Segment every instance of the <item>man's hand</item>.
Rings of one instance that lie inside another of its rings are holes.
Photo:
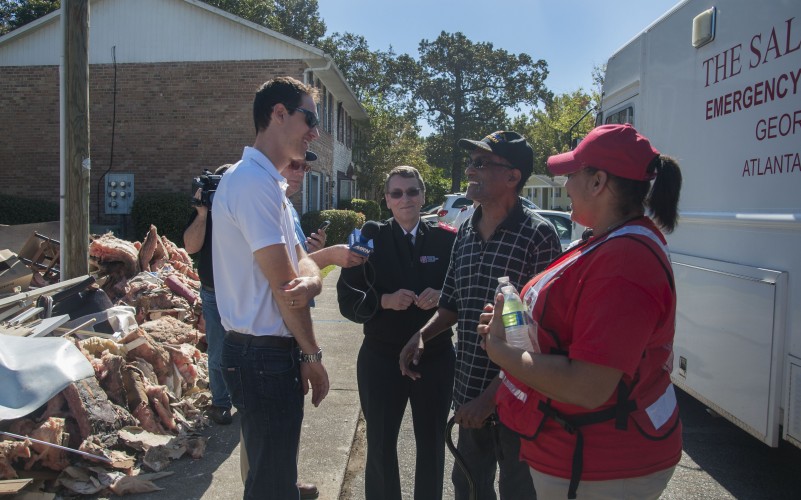
[[[194,254],[201,251],[204,245],[207,219],[209,212],[208,207],[197,204],[195,207],[197,214],[190,225],[185,230],[183,236],[184,247],[189,254]],[[194,195],[194,199],[199,200],[201,199],[202,188],[198,188]]]
[[[206,216],[208,212],[208,207],[198,204],[195,208],[199,216]],[[197,200],[201,200],[202,194],[202,188],[198,188],[194,194],[193,198]]]
[[[415,301],[415,305],[419,308],[425,310],[433,309],[438,307],[440,291],[429,287],[427,288],[419,295]]]
[[[332,261],[333,264],[343,268],[348,268],[360,265],[367,261],[367,257],[361,255],[351,251],[348,245],[342,244],[332,246],[333,257]]]
[[[479,428],[483,427],[486,421],[495,410],[495,406],[494,397],[495,391],[487,389],[475,399],[464,404],[456,411],[454,417],[459,426],[463,428]]]
[[[391,309],[401,311],[408,309],[417,299],[416,295],[413,291],[405,289],[400,289],[395,292],[390,294],[383,294],[381,297],[381,306],[385,309]]]
[[[309,235],[306,239],[306,245],[309,253],[317,251],[325,247],[327,237],[325,229],[318,229],[318,231]]]
[[[310,386],[312,391],[312,403],[316,408],[328,394],[330,386],[327,372],[322,362],[316,363],[311,363],[301,362],[300,367],[302,388],[304,395],[308,393]]]
[[[310,301],[322,291],[322,281],[317,277],[311,277],[301,276],[294,279],[285,285],[276,300],[280,300],[289,305],[289,307],[296,308],[308,307]]]
[[[401,351],[399,358],[399,364],[402,375],[409,377],[413,380],[417,380],[421,377],[420,373],[411,369],[411,366],[417,366],[424,351],[424,344],[421,332],[416,332],[410,339]]]

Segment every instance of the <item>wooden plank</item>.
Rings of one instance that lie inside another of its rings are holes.
[[[76,285],[87,279],[90,275],[83,275],[85,276],[78,277],[36,289],[27,291],[0,299],[0,309],[18,304],[32,298],[58,291],[71,286]]]
[[[119,341],[120,339],[114,335],[105,333],[97,332],[75,328],[76,329],[71,329],[60,327],[55,329],[55,332],[62,333],[64,337],[68,334],[73,334],[82,336],[97,337]]]
[[[22,337],[26,337],[32,332],[32,328],[23,326],[18,326],[12,327],[0,325],[0,334],[5,335]]]
[[[70,319],[69,315],[62,315],[43,319],[39,324],[34,327],[29,337],[39,337],[46,336],[65,323]]]
[[[64,167],[61,180],[64,191],[62,214],[65,229],[61,243],[61,277],[72,278],[88,273],[90,162],[90,142],[89,69],[88,55],[89,41],[89,0],[62,0],[61,5],[61,16],[63,31],[62,95],[64,100],[63,134],[62,139],[64,159]]]
[[[31,478],[24,478],[22,479],[16,479],[0,480],[0,495],[14,494],[18,493],[25,487],[33,481]]]

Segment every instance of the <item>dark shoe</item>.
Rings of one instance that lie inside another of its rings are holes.
[[[300,492],[300,496],[301,500],[311,500],[319,498],[319,491],[315,484],[308,483],[297,483],[298,488]]]
[[[230,408],[219,407],[215,406],[211,406],[207,412],[208,416],[216,423],[220,425],[228,425],[232,423],[232,419],[231,412]]]

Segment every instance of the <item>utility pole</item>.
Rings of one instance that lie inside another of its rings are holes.
[[[89,216],[89,202],[91,167],[90,159],[88,38],[89,34],[89,0],[62,0],[61,11],[64,56],[61,71],[61,190],[60,266],[62,281],[88,274]]]

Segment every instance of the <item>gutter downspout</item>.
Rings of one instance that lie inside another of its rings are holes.
[[[332,58],[326,54],[323,55],[328,62],[324,67],[306,68],[303,73],[303,82],[308,85],[312,85],[313,87],[313,82],[309,82],[309,76],[310,72],[327,71],[331,66],[333,62]],[[299,213],[302,215],[305,211],[305,207],[307,206],[307,176],[304,176],[302,190],[302,203],[303,205]],[[324,95],[323,99],[327,98]],[[332,170],[333,172],[333,165]]]
[[[66,179],[66,161],[65,157],[66,147],[66,125],[65,121],[66,113],[65,86],[66,88],[65,73],[66,69],[65,62],[65,38],[64,34],[66,30],[65,9],[61,4],[59,17],[61,45],[59,71],[59,111],[60,115],[59,132],[59,240],[61,243],[59,247],[59,262],[65,262],[65,245],[62,243],[66,241],[65,217]],[[63,275],[60,275],[59,280],[63,280]]]
[[[313,71],[324,71],[329,70],[333,62],[329,55],[324,54],[324,56],[328,61],[325,67],[310,68],[306,68],[303,73],[303,80],[305,84],[310,84],[313,82],[309,82],[309,73]]]

